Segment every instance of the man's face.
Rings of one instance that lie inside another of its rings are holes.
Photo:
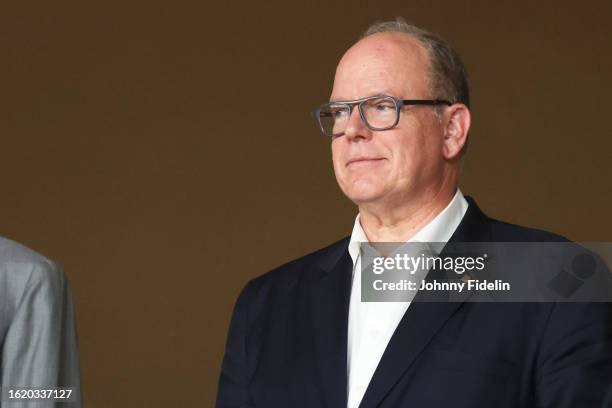
[[[332,140],[332,158],[336,178],[345,195],[358,205],[370,203],[392,205],[403,200],[435,195],[444,179],[443,136],[443,125],[431,106],[407,106],[402,108],[398,125],[393,129],[382,131],[370,131],[361,120],[358,109],[354,108],[345,134]],[[431,95],[428,78],[429,62],[426,50],[413,38],[403,34],[384,33],[368,37],[354,45],[343,57],[337,68],[331,100],[353,100],[375,95],[388,95],[403,99],[427,99],[440,97],[440,95]]]

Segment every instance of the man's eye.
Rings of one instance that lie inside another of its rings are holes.
[[[332,110],[331,112],[331,116],[335,118],[342,118],[346,116],[347,112],[347,111],[343,109],[340,109],[336,110]]]
[[[392,105],[388,104],[378,104],[377,103],[376,108],[378,111],[386,112],[385,111],[393,110],[396,108]]]

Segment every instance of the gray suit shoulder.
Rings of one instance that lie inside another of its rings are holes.
[[[53,281],[58,283],[63,282],[65,278],[63,270],[60,265],[43,255],[13,240],[4,237],[0,237],[0,273],[8,274],[10,278],[16,279],[25,278],[30,281],[34,280],[43,281]]]

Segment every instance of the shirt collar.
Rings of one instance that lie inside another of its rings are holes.
[[[453,198],[445,208],[432,220],[422,228],[410,239],[406,242],[447,242],[453,234],[460,223],[468,207],[468,203],[458,188]],[[355,221],[348,248],[349,253],[355,266],[360,251],[360,242],[368,242],[367,238],[360,223],[360,215],[357,214]]]

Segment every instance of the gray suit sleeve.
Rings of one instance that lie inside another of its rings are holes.
[[[70,288],[62,269],[50,260],[31,262],[4,263],[0,276],[0,313],[4,314],[0,319],[4,321],[4,333],[0,333],[0,338],[4,337],[1,358],[1,383],[4,389],[2,407],[19,408],[31,408],[64,407],[77,408],[81,406],[79,360],[73,307]],[[72,389],[75,402],[69,403],[60,403],[56,400],[11,402],[6,402],[7,387],[16,388],[49,387],[63,387]]]

